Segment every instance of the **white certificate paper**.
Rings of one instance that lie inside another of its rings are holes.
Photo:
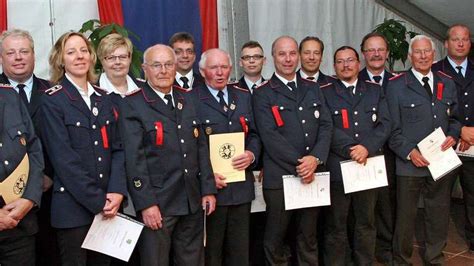
[[[372,157],[367,159],[367,163],[365,165],[357,163],[356,161],[351,160],[340,162],[341,169],[344,188],[345,194],[360,191],[367,190],[380,187],[388,186],[387,176],[385,162],[383,154],[378,156]]]
[[[285,209],[288,210],[321,206],[327,206],[331,204],[330,197],[330,172],[322,172],[320,173],[315,173],[314,181],[309,184],[305,184],[301,182],[301,178],[293,175],[284,175],[283,178]]]
[[[461,152],[459,149],[459,145],[457,145],[455,151],[458,156],[469,157],[474,157],[474,146],[470,146],[466,151]]]
[[[462,163],[458,156],[452,148],[442,151],[441,148],[442,143],[445,141],[446,137],[444,133],[441,128],[438,128],[425,138],[417,144],[420,151],[423,156],[429,163],[428,168],[432,176],[435,181],[446,175],[454,169],[460,166]]]
[[[266,204],[264,200],[263,193],[263,182],[258,182],[258,177],[260,173],[260,171],[255,171],[253,172],[255,180],[254,183],[255,194],[255,198],[251,203],[251,213],[261,212],[265,212],[266,210]]]
[[[119,259],[128,262],[138,240],[144,225],[120,213],[112,219],[104,219],[103,214],[97,214],[94,219],[86,237],[81,247],[87,249],[102,253]]]

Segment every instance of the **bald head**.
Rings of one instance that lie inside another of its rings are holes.
[[[176,57],[174,52],[169,46],[158,44],[147,49],[144,54],[144,62],[142,65],[144,72],[148,82],[152,87],[153,89],[158,90],[164,93],[168,93],[171,89],[174,82],[174,78],[176,73]]]
[[[297,67],[299,63],[298,45],[295,39],[289,36],[281,36],[274,41],[272,45],[272,54],[274,62],[275,68],[275,72],[284,78],[288,80],[292,80],[295,76]]]

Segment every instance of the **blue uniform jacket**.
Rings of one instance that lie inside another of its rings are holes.
[[[297,74],[297,84],[296,95],[274,74],[270,80],[256,89],[252,97],[255,122],[264,147],[263,166],[264,175],[263,186],[267,189],[283,189],[282,175],[297,175],[296,168],[299,159],[307,155],[312,155],[325,162],[328,155],[332,133],[332,120],[319,85],[315,82],[303,79]],[[282,123],[277,123],[275,116],[280,116]]]
[[[51,218],[52,226],[58,228],[72,228],[91,224],[95,214],[100,213],[104,207],[107,193],[119,193],[126,196],[126,186],[124,162],[124,156],[111,99],[104,90],[94,87],[95,92],[91,97],[91,111],[87,106],[77,90],[66,77],[58,85],[54,87],[44,95],[40,109],[42,122],[41,131],[44,144],[54,169],[54,180],[51,210]]]
[[[381,148],[388,138],[391,130],[390,118],[386,101],[381,88],[378,84],[367,81],[358,80],[356,88],[356,94],[353,96],[340,80],[336,80],[335,83],[331,83],[321,88],[331,113],[334,127],[331,144],[331,148],[327,162],[328,168],[331,173],[331,181],[342,181],[342,177],[340,165],[340,161],[350,160],[350,147],[360,144],[365,147],[369,153],[369,157],[381,154]]]
[[[256,165],[260,156],[261,144],[255,128],[251,103],[251,95],[248,90],[238,87],[234,84],[227,85],[229,109],[226,113],[209,91],[206,85],[194,88],[192,93],[194,97],[198,111],[198,116],[202,124],[202,128],[206,135],[225,133],[242,132],[247,132],[245,140],[245,149],[251,151],[255,157],[254,163],[249,166],[246,171],[246,181],[227,184],[227,187],[219,190],[217,196],[217,205],[222,206],[234,205],[251,202],[254,198],[254,178],[252,172]]]
[[[0,87],[0,181],[2,181],[10,175],[16,168],[23,158],[26,153],[28,153],[29,159],[29,177],[23,192],[22,198],[31,200],[36,206],[40,206],[42,191],[43,169],[44,165],[41,145],[39,140],[35,134],[33,124],[31,120],[27,109],[24,105],[19,96],[11,86],[1,84]],[[6,230],[0,232],[0,238],[27,235],[32,235],[37,232],[38,228],[34,211],[30,211],[14,229]]]
[[[201,123],[197,115],[191,96],[178,87],[174,85],[173,96],[175,107],[174,111],[170,110],[165,103],[147,83],[139,84],[142,89],[126,97],[120,112],[122,133],[125,139],[126,163],[129,191],[136,208],[139,211],[154,205],[158,205],[163,216],[189,215],[201,209],[201,202],[202,196],[216,193],[215,182],[209,158],[209,153],[206,139],[201,128]]]
[[[418,168],[407,158],[410,152],[415,148],[420,141],[433,132],[436,128],[441,127],[445,134],[453,137],[457,140],[460,134],[461,123],[459,121],[458,102],[456,88],[454,82],[442,72],[433,72],[434,79],[433,98],[429,97],[421,83],[416,78],[411,70],[405,73],[392,78],[389,82],[387,88],[387,99],[392,121],[392,132],[389,141],[390,148],[394,151],[397,156],[396,161],[396,173],[400,176],[431,176],[427,167]]]

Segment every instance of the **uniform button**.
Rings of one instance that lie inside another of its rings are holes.
[[[307,133],[305,133],[305,137],[308,137],[310,135]]]
[[[207,123],[210,123],[210,121],[208,120],[204,121]]]
[[[17,131],[17,134],[20,135],[22,134],[21,131]]]
[[[354,115],[357,115],[358,113],[358,111],[354,111]]]
[[[101,162],[102,160],[102,158],[100,157],[98,157],[98,161]]]
[[[300,121],[304,124],[306,121],[304,120]]]
[[[110,120],[106,120],[106,125],[109,125],[110,122],[108,121]]]
[[[360,135],[356,133],[355,136],[356,137],[358,137]]]
[[[467,96],[468,94],[468,92],[466,92],[463,94]]]
[[[179,140],[182,142],[180,143],[184,143],[184,139]]]
[[[433,106],[436,104],[432,103],[432,107]]]
[[[468,104],[466,104],[465,107],[468,108]]]
[[[414,107],[416,105],[412,104],[411,103],[411,107]]]
[[[3,145],[2,142],[1,144],[0,142],[0,149]]]
[[[232,125],[232,121],[229,121],[229,125]]]
[[[183,172],[188,173],[188,170],[186,169],[183,170],[185,171]]]
[[[374,107],[371,109],[374,111],[376,111],[376,108]]]
[[[297,108],[301,111],[303,110],[303,107],[299,106],[301,107]]]
[[[76,126],[80,126],[82,124],[80,122],[76,122]]]
[[[9,163],[6,159],[4,162],[5,165],[9,165]]]
[[[436,115],[432,116],[436,119],[438,117]]]
[[[340,112],[337,111],[335,111],[334,114],[336,115]]]
[[[103,174],[99,174],[99,178],[103,178]]]
[[[310,148],[308,147],[306,147],[306,149],[308,152]]]
[[[193,125],[196,125],[196,121],[193,120]]]
[[[470,119],[468,118],[467,116],[465,119],[466,121]]]
[[[94,145],[97,146],[98,145],[98,141],[94,141]]]
[[[92,129],[96,129],[96,125],[92,125]]]
[[[184,155],[183,153],[183,157],[186,158],[187,156],[186,152]]]
[[[284,110],[284,107],[282,106],[279,107],[280,110]]]
[[[66,191],[65,190],[65,188],[64,187],[60,187],[59,191],[60,190],[62,192]]]
[[[357,126],[358,126],[358,122],[355,122],[354,125]]]
[[[178,129],[181,129],[181,125],[179,123],[177,126]]]

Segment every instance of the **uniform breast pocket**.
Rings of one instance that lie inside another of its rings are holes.
[[[374,123],[375,123],[379,120],[378,113],[378,106],[374,104],[369,104],[365,106],[365,112],[367,117]]]
[[[88,148],[90,145],[90,123],[88,119],[80,116],[76,117],[72,116],[65,116],[65,123],[69,136],[69,140],[73,148]]]
[[[157,148],[162,148],[165,143],[166,134],[167,130],[165,129],[165,125],[163,122],[159,121],[149,121],[145,123],[145,141],[144,145],[147,146]]]
[[[330,107],[330,111],[333,122],[335,127],[340,128],[347,128],[349,127],[348,118],[348,113],[343,111],[347,109],[335,106],[332,107]],[[343,115],[344,112],[344,117]]]
[[[448,98],[444,98],[440,101],[441,107],[441,113],[445,113],[449,118],[452,114],[452,107],[453,103],[452,99]]]
[[[424,110],[424,103],[420,101],[416,100],[411,100],[413,101],[409,101],[403,102],[401,104],[401,111],[402,121],[405,121],[409,123],[415,123],[420,121],[423,119],[423,115],[425,111],[430,111],[428,110]]]
[[[202,128],[205,134],[208,136],[212,134],[214,134],[221,133],[218,127],[219,123],[213,119],[211,118],[207,118],[202,120]]]
[[[25,148],[17,148],[20,147],[26,147],[27,143],[27,138],[29,134],[26,130],[25,126],[23,124],[19,124],[17,125],[12,127],[7,130],[8,134],[12,141],[14,149],[19,155],[23,155],[25,152]]]
[[[306,107],[309,111],[310,115],[310,118],[312,118],[316,120],[316,121],[320,121],[319,120],[321,113],[321,102],[316,100],[315,100],[306,105]],[[301,110],[299,111],[302,111],[302,108],[300,108]]]

